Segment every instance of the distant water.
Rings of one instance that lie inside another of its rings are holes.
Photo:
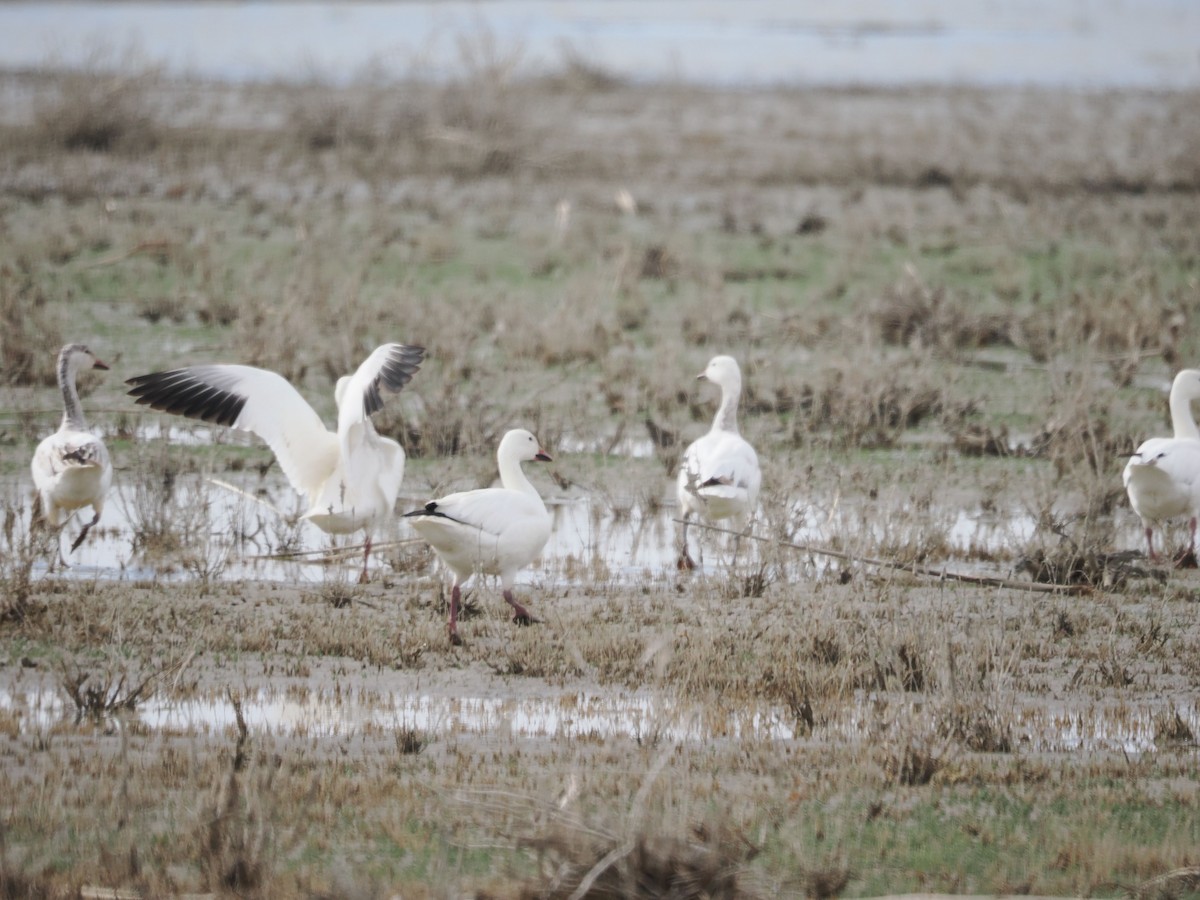
[[[526,70],[554,69],[568,54],[634,80],[670,79],[724,85],[801,84],[852,84],[875,85],[948,84],[1175,88],[1200,86],[1200,3],[1193,0],[741,0],[481,0],[477,2],[182,2],[0,3],[0,69],[85,65],[89,60],[134,57],[176,73],[226,80],[291,80],[318,77],[343,83],[372,70],[393,74],[453,75],[473,56],[513,57]]]

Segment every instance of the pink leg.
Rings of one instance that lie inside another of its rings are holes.
[[[523,625],[530,625],[539,621],[535,618],[519,603],[514,598],[512,590],[506,588],[503,592],[503,597],[513,610],[514,614],[513,620],[516,624]]]
[[[86,537],[91,527],[95,525],[99,521],[100,513],[96,512],[90,522],[85,524],[79,535],[72,544],[70,550],[72,552],[76,550],[82,543]]]
[[[365,584],[369,582],[368,571],[368,561],[372,543],[371,536],[368,534],[365,538],[364,544],[363,565],[359,580],[359,584]]]
[[[1157,562],[1157,556],[1153,548],[1152,537],[1152,528],[1148,525],[1145,529],[1145,533],[1147,541],[1149,559],[1153,562]]]
[[[677,569],[684,571],[689,571],[694,570],[696,566],[688,551],[687,544],[687,532],[690,516],[690,512],[684,514],[681,532],[681,548],[680,555],[677,561]]]
[[[461,646],[463,642],[459,636],[456,629],[461,597],[460,587],[456,579],[452,588],[449,612],[448,631],[450,643],[455,646]]]

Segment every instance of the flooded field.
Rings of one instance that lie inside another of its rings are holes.
[[[1,74],[0,140],[0,629],[0,894],[17,897],[650,898],[655,878],[697,886],[691,897],[861,897],[910,892],[1191,898],[1198,845],[1200,580],[1186,559],[1187,517],[1155,527],[1156,563],[1122,487],[1122,466],[1144,437],[1169,433],[1167,389],[1176,370],[1200,363],[1200,185],[1194,91],[1131,88],[1047,90],[1044,54],[1024,87],[714,88],[629,78],[600,52],[519,78],[500,52],[436,79],[226,83],[176,80],[160,71]],[[233,361],[277,371],[331,423],[335,381],[386,340],[425,346],[421,369],[372,419],[409,452],[395,518],[380,529],[363,585],[360,535],[331,538],[300,519],[302,504],[261,439],[134,406],[125,379],[178,366]],[[538,621],[518,626],[492,578],[468,586],[455,645],[448,639],[446,571],[398,515],[444,493],[492,484],[501,434],[528,427],[555,459],[525,466],[553,521],[544,553],[518,574],[514,593]],[[1044,41],[1047,55],[1111,21],[1191,21],[1178,4],[1095,4],[1000,30],[972,26],[968,6],[870,4],[793,23],[798,42],[885,64],[936,38],[971,55],[990,85],[984,46]],[[750,536],[693,528],[694,572],[679,571],[674,474],[684,447],[711,427],[719,392],[695,376],[715,354],[734,354],[744,375],[737,423],[761,461],[763,483]],[[101,520],[75,552],[80,516],[55,535],[32,526],[30,457],[63,416],[53,370],[57,348],[82,339],[111,367],[78,379],[86,422],[106,440],[116,470]],[[653,9],[606,3],[596,43],[654,32]],[[353,7],[342,18],[357,28],[399,7]],[[733,27],[697,6],[696,39]],[[5,16],[57,15],[70,6],[14,5]],[[84,5],[78,21],[144,7]],[[207,8],[232,17],[262,12],[251,4]]]
[[[76,551],[66,552],[80,525],[74,519],[66,529],[58,560],[49,554],[34,565],[35,572],[76,579],[175,581],[195,577],[198,571],[213,580],[255,580],[319,584],[357,573],[363,533],[344,538],[331,537],[302,519],[303,502],[286,483],[187,474],[174,480],[168,490],[148,500],[129,485],[116,484],[102,521]],[[531,568],[518,575],[521,583],[572,584],[601,572],[614,583],[626,586],[675,573],[680,528],[674,481],[665,479],[650,483],[651,496],[595,497],[579,493],[545,498],[554,523],[550,542]],[[1004,576],[1034,535],[1037,524],[1028,510],[925,508],[915,512],[901,504],[892,512],[830,497],[808,497],[790,512],[796,523],[789,540],[819,549],[834,546],[876,547],[885,539],[889,521],[919,517],[941,534],[949,556],[978,571],[980,558],[995,560],[991,573]],[[148,502],[157,516],[187,519],[188,548],[165,553],[144,546]],[[405,550],[420,539],[397,518],[376,532],[375,564],[385,570],[404,561]],[[714,551],[700,571],[718,572],[729,559],[731,538],[702,538]],[[418,509],[430,497],[401,491],[398,510]],[[1141,531],[1135,519],[1123,522],[1120,538],[1135,545]],[[18,536],[29,533],[29,504],[13,525]],[[21,478],[10,493],[19,497],[33,496],[32,484]],[[750,560],[759,556],[755,542],[747,540],[745,553]],[[801,551],[797,553],[797,569],[812,559]],[[19,541],[9,543],[9,552],[18,553]]]
[[[236,736],[238,712],[252,733],[284,738],[335,739],[416,729],[427,741],[478,738],[490,743],[548,739],[559,741],[625,739],[710,745],[716,741],[779,742],[800,741],[817,746],[862,744],[879,731],[882,710],[894,718],[893,699],[865,693],[837,720],[806,728],[787,707],[738,704],[735,708],[681,702],[662,694],[567,692],[547,697],[486,697],[368,693],[360,696],[300,688],[239,696],[237,706],[225,696],[180,700],[152,697],[128,714],[114,714],[109,720],[82,722],[69,700],[56,691],[0,692],[0,714],[22,735],[70,731],[73,725],[90,730],[97,724],[117,730],[131,726],[140,732],[203,737]],[[1200,709],[1195,702],[1167,703],[1157,710],[1133,708],[1119,701],[1072,707],[1062,704],[1014,705],[1012,741],[1021,752],[1041,754],[1088,753],[1144,754],[1179,749],[1179,734],[1200,732]],[[909,703],[919,713],[922,703]]]

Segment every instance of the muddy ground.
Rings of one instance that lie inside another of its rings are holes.
[[[449,84],[365,83],[349,88],[176,84],[151,73],[5,76],[0,195],[0,458],[5,508],[0,605],[0,877],[5,896],[73,896],[96,885],[151,896],[202,892],[243,896],[858,896],[902,892],[1195,895],[1200,596],[1194,570],[1150,565],[1120,485],[1121,461],[1145,435],[1167,432],[1165,384],[1200,355],[1193,325],[1200,299],[1200,102],[1194,94],[936,90],[720,91],[628,85],[581,64],[531,82],[484,63],[474,75]],[[433,559],[398,523],[373,559],[371,584],[354,585],[355,563],[256,559],[330,548],[288,517],[295,503],[262,444],[146,414],[123,397],[122,379],[178,363],[234,360],[271,368],[294,380],[328,419],[334,380],[385,339],[424,344],[428,363],[378,419],[411,455],[401,504],[491,480],[497,436],[517,423],[535,429],[557,461],[530,474],[559,514],[550,549],[518,587],[543,622],[527,629],[508,622],[494,584],[475,587],[460,649],[445,640],[442,579]],[[756,543],[705,534],[702,571],[676,572],[670,471],[684,443],[705,431],[715,399],[693,377],[717,351],[738,355],[747,375],[741,425],[765,463]],[[84,382],[85,410],[118,462],[112,509],[67,568],[55,565],[54,537],[30,532],[28,457],[58,419],[52,357],[65,340],[86,340],[113,368]],[[1012,580],[1003,588],[913,574],[914,567]]]

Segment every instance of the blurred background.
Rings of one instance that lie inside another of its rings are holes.
[[[238,80],[317,78],[341,82],[369,71],[395,76],[451,77],[462,72],[462,35],[487,32],[505,52],[517,51],[532,74],[559,66],[564,55],[582,57],[626,79],[674,79],[719,85],[844,84],[899,85],[922,83],[940,84],[1179,88],[1200,83],[1200,6],[1183,0],[1066,0],[1007,2],[987,0],[859,0],[837,4],[770,0],[714,0],[642,2],[635,0],[486,0],[482,2],[371,3],[277,2],[225,3],[16,3],[0,5],[0,66],[8,69],[56,64],[85,66],[98,51],[132,53],[172,74]]]

